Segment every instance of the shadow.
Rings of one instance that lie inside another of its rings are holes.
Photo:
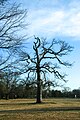
[[[0,105],[4,105],[2,106],[9,105],[7,106],[14,105],[31,105],[44,104],[49,104],[47,102],[43,102],[39,103],[33,102],[29,103],[25,102],[26,103],[0,103]],[[56,104],[54,101],[52,104]]]
[[[6,105],[10,106],[11,105],[27,105],[29,103],[2,103],[4,104],[0,104],[1,105],[5,106]]]
[[[34,112],[49,112],[49,111],[80,111],[80,107],[55,107],[53,108],[53,107],[50,107],[50,108],[32,108],[32,109],[22,109],[22,110],[19,110],[19,109],[18,110],[0,110],[0,113],[22,113],[23,112],[23,113],[26,113],[27,112],[27,113],[34,113]],[[31,104],[35,104],[35,103],[31,103]],[[29,103],[30,104],[30,103]]]

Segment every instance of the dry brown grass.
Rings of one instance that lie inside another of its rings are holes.
[[[35,100],[31,99],[17,99],[13,100],[0,100],[0,120],[80,120],[80,99],[44,99],[42,104],[35,104]]]

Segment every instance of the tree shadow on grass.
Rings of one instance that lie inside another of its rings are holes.
[[[24,109],[18,110],[20,109],[16,110],[0,110],[0,113],[28,113],[26,112],[30,113],[39,112],[43,112],[56,111],[80,111],[80,107],[50,107],[48,108],[36,108],[28,109]]]
[[[8,106],[7,105],[9,106],[14,105],[31,105],[44,104],[49,104],[47,102],[35,103],[37,102],[26,103],[28,102],[22,103],[23,102],[19,103],[0,103],[0,105],[6,106],[4,105]],[[56,104],[56,102],[51,102],[53,103],[49,103],[52,104]]]

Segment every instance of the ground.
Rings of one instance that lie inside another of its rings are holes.
[[[43,99],[43,102],[40,104],[36,104],[35,101],[37,100],[31,99],[15,99],[11,100],[0,100],[0,120],[80,120],[80,99]]]

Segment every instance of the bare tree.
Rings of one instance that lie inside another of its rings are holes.
[[[25,25],[26,26],[28,25],[25,22],[26,17],[27,13],[27,10],[25,10],[21,9],[20,5],[16,5],[15,3],[12,5],[5,3],[7,4],[2,5],[1,3],[0,5],[0,70],[4,70],[3,69],[10,66],[10,64],[11,60],[10,62],[11,55],[14,53],[12,52],[16,50],[15,49],[19,48],[20,45],[22,45],[23,41],[26,36],[22,34],[25,34],[24,33],[23,29]],[[3,1],[0,2],[2,3]],[[21,32],[23,31],[23,33]]]
[[[33,80],[34,83],[37,83],[37,97],[36,101],[37,103],[41,103],[42,101],[42,88],[44,83],[47,84],[47,82],[50,86],[51,84],[55,85],[55,83],[53,79],[52,81],[53,77],[51,80],[50,74],[51,76],[53,73],[54,78],[55,76],[57,80],[58,79],[65,81],[66,81],[65,78],[66,74],[62,74],[60,71],[61,66],[63,66],[68,67],[72,65],[68,62],[62,61],[64,60],[64,56],[68,55],[73,49],[74,48],[69,45],[64,41],[58,41],[54,39],[50,42],[46,42],[48,41],[46,39],[42,39],[42,41],[39,37],[35,37],[35,41],[36,40],[33,45],[33,50],[31,51],[32,53],[31,55],[25,52],[22,52],[21,55],[23,61],[26,61],[27,65],[25,68],[24,66],[23,73],[27,73],[27,78]]]

